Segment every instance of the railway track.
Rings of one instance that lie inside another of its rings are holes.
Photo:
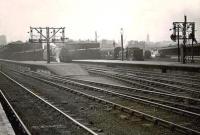
[[[13,107],[5,96],[3,92],[2,91],[1,89],[0,91],[0,101],[4,109],[11,124],[15,133],[18,135],[18,134],[23,135],[31,135],[30,131],[27,128],[21,119],[16,112]]]
[[[82,99],[88,99],[88,100],[86,104],[92,105],[90,104],[99,104],[103,106],[103,108],[101,107],[99,111],[102,114],[102,111],[105,111],[111,115],[105,114],[103,112],[103,115],[99,116],[99,118],[95,115],[94,117],[100,120],[98,123],[101,121],[102,122],[101,125],[109,121],[110,125],[105,125],[106,130],[103,127],[103,132],[104,130],[106,134],[113,134],[118,135],[125,134],[129,135],[130,134],[139,134],[143,135],[152,134],[158,135],[163,134],[170,135],[174,134],[177,135],[180,133],[174,132],[173,132],[165,128],[163,128],[159,126],[153,126],[153,123],[149,122],[146,120],[142,118],[137,117],[133,115],[129,115],[129,113],[124,112],[125,114],[123,115],[123,111],[120,111],[120,109],[112,109],[112,105],[108,103],[104,103],[103,101],[99,101],[98,98],[92,99],[94,98],[84,96],[79,93],[73,92],[72,91],[70,95],[70,91],[65,88],[65,89],[58,87],[58,90],[55,90],[55,88],[47,88],[51,87],[48,83],[45,85],[49,85],[46,87],[41,80],[31,79],[30,77],[24,76],[18,77],[21,75],[19,74],[14,74],[14,76],[18,78],[19,77],[19,80],[24,82],[24,81],[29,83],[29,81],[31,85],[30,87],[33,89],[37,89],[41,87],[45,87],[47,89],[51,89],[53,90],[48,90],[42,89],[36,92],[42,93],[40,92],[48,91],[44,93],[41,94],[44,95],[51,95],[53,96],[58,95],[58,99],[52,99],[54,98],[48,96],[49,98],[47,99],[51,99],[51,102],[58,102],[62,96],[65,100],[72,97],[76,95],[76,99],[72,99],[80,103],[79,108],[82,110],[82,103],[85,102],[80,99],[84,98]],[[120,117],[125,115],[127,115],[128,120],[128,122],[126,118],[125,121],[120,118],[116,118],[116,111],[118,112],[119,110]],[[96,107],[98,105],[95,105],[95,110],[89,115],[92,115],[97,112]],[[36,84],[39,87],[31,87],[32,83]],[[114,113],[114,116],[113,121],[110,120],[111,116],[112,118]],[[84,118],[85,117],[83,112],[81,111],[81,116],[82,114]],[[70,109],[74,110],[74,108],[70,107]],[[108,130],[113,129],[109,132],[106,131]],[[24,85],[29,87],[26,83]],[[91,102],[91,100],[95,101],[97,102]],[[10,70],[8,74],[11,74]],[[92,121],[92,123],[97,123],[93,121]],[[131,125],[127,124],[127,122],[131,124]],[[146,125],[147,126],[149,127],[147,129]],[[88,110],[87,108],[86,111]],[[77,109],[76,112],[78,111]]]
[[[138,69],[137,67],[137,69],[128,67],[116,66],[109,66],[111,65],[106,66],[102,65],[88,64],[81,64],[82,66],[91,67],[97,67],[109,69],[119,69],[121,70],[122,68],[126,69],[124,71],[132,72],[133,73],[137,73],[141,75],[148,75],[146,76],[152,75],[150,76],[154,75],[158,77],[158,76],[162,77],[167,78],[169,77],[178,79],[182,80],[186,80],[196,82],[200,82],[200,74],[195,73],[191,73],[191,71],[188,75],[187,71],[185,74],[184,72],[178,73],[162,73],[159,71],[154,70],[150,70],[146,69],[147,70],[142,69]]]
[[[44,74],[42,75],[38,73],[34,72],[31,73],[40,75],[40,77],[46,76],[46,77],[55,79],[58,82],[64,82],[70,85],[79,85],[83,87],[86,85],[87,86],[86,88],[101,90],[101,88],[106,89],[103,91],[106,91],[109,87],[109,90],[125,95],[132,97],[134,97],[151,101],[174,107],[185,110],[190,111],[195,113],[199,113],[200,111],[200,100],[198,99],[182,96],[172,94],[168,94],[164,93],[151,91],[140,89],[133,88],[124,86],[102,83],[91,81],[79,79],[75,79],[70,77],[66,77],[55,75],[46,75]],[[187,114],[186,111],[185,114]]]
[[[160,113],[151,108],[149,108],[149,110],[145,112],[142,112],[131,108],[127,103],[133,105],[132,107],[136,104],[125,101],[117,97],[113,96],[115,94],[108,95],[109,92],[103,93],[103,92],[98,90],[98,91],[95,92],[84,88],[85,89],[82,89],[83,85],[81,87],[76,84],[74,84],[74,87],[79,90],[74,90],[74,88],[70,88],[63,85],[59,83],[55,83],[56,81],[55,79],[52,81],[42,78],[42,79],[37,76],[29,75],[22,73],[20,73],[26,76],[32,77],[46,83],[72,92],[72,93],[76,93],[79,95],[81,95],[93,100],[99,102],[106,104],[108,104],[114,108],[123,111],[132,115],[134,114],[135,115],[142,118],[150,121],[156,124],[166,127],[170,128],[172,130],[187,134],[200,134],[200,133],[195,126],[199,126],[197,125],[196,125],[192,122],[191,124],[191,120],[190,118],[188,122],[186,119],[188,119],[186,117],[182,119],[180,120],[182,121],[177,120],[177,116],[173,115],[173,119],[176,119],[175,122],[170,115],[171,118],[167,118],[169,115],[163,119],[164,117],[160,118],[154,114],[154,116],[151,114],[150,116],[150,112],[152,112],[156,113],[160,115],[164,115]],[[171,122],[167,120],[171,119]],[[181,125],[182,122],[183,125]],[[116,102],[119,101],[121,102]],[[177,123],[178,123],[180,124],[176,124]],[[186,128],[185,126],[186,123]]]
[[[181,79],[180,78],[180,75],[179,78],[175,77],[175,79],[172,73],[172,77],[169,73],[169,75],[164,75],[166,76],[161,75],[161,73],[156,75],[149,72],[149,74],[146,73],[144,76],[144,73],[134,72],[135,71],[126,70],[126,74],[131,76],[134,77],[138,77],[144,79],[155,81],[162,83],[170,84],[168,85],[170,86],[171,84],[172,88],[173,86],[179,88],[177,89],[182,88],[187,89],[192,87],[193,90],[198,90],[200,87],[200,86],[199,82],[193,82],[193,79],[189,77],[188,78],[188,79],[192,79],[188,82]],[[122,72],[123,70],[119,68],[116,68],[115,71]],[[179,81],[180,79],[181,81]]]
[[[185,86],[185,88],[192,87],[194,88],[192,89],[199,89],[200,87],[198,80],[197,82],[193,82],[193,79],[191,79],[189,80],[189,78],[186,79],[188,80],[190,81],[188,81],[187,81],[183,79],[180,78],[182,77],[175,77],[168,75],[161,75],[161,72],[160,74],[156,74],[156,75],[151,73],[147,74],[148,73],[141,73],[128,70],[126,70],[126,72],[132,75],[134,75],[134,74],[138,76],[142,76],[140,77],[147,79],[161,82],[169,84],[171,84],[179,86]],[[122,70],[118,69],[116,70],[120,71]]]
[[[87,127],[80,123],[65,112],[64,112],[54,105],[42,97],[33,92],[4,73],[0,71],[1,83],[0,85],[2,89],[3,96],[10,105],[12,105],[15,110],[21,118],[22,120],[29,130],[31,134],[46,134],[50,135],[61,134],[74,134],[81,135],[79,134],[89,135],[89,134],[93,135],[97,135],[97,133],[96,133]]]
[[[89,73],[98,75],[100,76],[112,78],[119,81],[120,82],[124,84],[132,87],[133,86],[137,88],[139,88],[153,91],[167,93],[171,94],[173,92],[170,92],[160,89],[150,86],[147,86],[147,85],[136,82],[135,82],[128,80],[123,79],[118,77],[113,76],[108,73],[101,72],[101,70],[99,71],[93,69],[91,70],[87,70]]]
[[[127,68],[123,69],[119,67],[111,67],[88,65],[82,65],[83,67],[107,69],[116,71],[124,73],[124,72],[135,76],[137,77],[141,77],[146,79],[153,80],[166,83],[171,84],[179,85],[189,87],[191,88],[192,87],[196,89],[199,89],[200,87],[200,78],[199,76],[193,77],[196,75],[192,76],[179,74],[172,74],[164,73],[164,74],[153,71],[136,70],[134,69]]]
[[[140,77],[134,77],[131,75],[130,74],[118,73],[112,71],[104,70],[106,69],[92,68],[87,68],[88,72],[95,74],[102,75],[100,76],[105,76],[119,80],[135,86],[138,87],[147,89],[157,91],[171,93],[178,94],[186,96],[190,96],[195,98],[199,98],[200,96],[200,92],[199,90],[195,90],[187,88],[182,88],[182,87],[169,84],[167,84],[155,81],[144,79]]]
[[[59,80],[66,83],[71,84],[78,82],[79,85],[89,85],[88,87],[93,89],[98,88],[96,89],[101,89],[101,88],[106,90],[108,89],[114,92],[118,92],[118,93],[138,98],[147,100],[162,104],[167,105],[181,109],[193,112],[198,113],[200,112],[200,108],[199,106],[200,100],[182,96],[177,95],[169,94],[158,92],[151,91],[140,89],[133,88],[129,87],[111,84],[95,82],[96,81],[91,81],[87,80],[70,78],[71,77],[65,77],[56,75],[52,75],[50,76],[46,76],[48,77],[55,78],[53,79]]]

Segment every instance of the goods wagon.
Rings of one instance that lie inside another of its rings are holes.
[[[143,53],[143,49],[137,48],[127,48],[126,51],[126,56],[127,60],[144,60]]]
[[[99,59],[100,57],[100,52],[99,48],[94,48],[82,49],[70,50],[64,47],[63,49],[62,47],[59,57],[60,57],[60,61],[63,62],[67,62],[72,60],[85,59]]]

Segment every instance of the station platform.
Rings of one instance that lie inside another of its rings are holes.
[[[67,76],[76,76],[89,75],[89,73],[78,64],[98,64],[110,66],[122,66],[140,68],[144,68],[148,69],[153,70],[157,69],[164,73],[169,72],[180,71],[189,72],[200,73],[200,64],[183,64],[176,62],[155,61],[131,61],[111,60],[74,60],[70,63],[62,63],[52,62],[49,64],[48,65],[46,61],[14,61],[10,60],[0,59],[0,64],[6,63],[7,64],[17,65],[17,66],[13,68],[16,68],[20,66],[22,67],[26,67],[30,68],[30,70],[34,71],[49,72],[54,73],[58,75]]]
[[[170,70],[180,70],[194,72],[200,72],[200,64],[182,64],[177,62],[173,62],[157,61],[129,61],[123,60],[125,61],[117,60],[73,60],[73,62],[78,63],[99,64],[110,65],[114,65],[134,67],[151,68],[155,68],[163,70],[161,71]]]
[[[77,64],[73,63],[62,63],[52,62],[49,64],[48,65],[46,61],[21,61],[20,63],[35,65],[42,66],[46,67],[48,70],[58,75],[67,76],[85,75],[88,75],[88,72],[86,71]]]
[[[0,102],[0,135],[15,135],[15,133],[8,119],[7,118],[7,117],[3,108]]]
[[[64,63],[52,62],[49,64],[48,65],[46,61],[18,61],[6,60],[0,59],[0,62],[8,63],[18,65],[25,66],[23,67],[28,67],[32,70],[34,71],[49,72],[47,71],[54,73],[58,75],[67,76],[77,76],[88,75],[88,72],[82,68],[81,67],[79,64],[75,63]]]

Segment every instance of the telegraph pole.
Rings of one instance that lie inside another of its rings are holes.
[[[67,39],[69,38],[65,38],[65,27],[56,28],[54,27],[30,27],[30,37],[29,41],[32,43],[47,43],[47,62],[49,65],[50,61],[51,56],[50,58],[51,51],[50,48],[50,43],[64,43],[66,39]],[[34,31],[38,34],[39,32],[39,36],[37,35],[33,35]],[[58,35],[60,31],[61,35],[58,36]],[[54,34],[51,34],[52,33]]]
[[[180,26],[178,24],[178,62],[180,62],[180,46],[179,39],[180,33],[179,35]]]

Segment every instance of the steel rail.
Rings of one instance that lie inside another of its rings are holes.
[[[194,104],[195,103],[200,104],[200,100],[196,98],[194,98],[183,96],[178,95],[174,94],[171,94],[159,92],[147,90],[142,89],[138,89],[130,87],[125,86],[113,85],[102,83],[95,82],[93,81],[89,81],[77,79],[70,78],[68,77],[64,77],[64,78],[60,76],[56,75],[51,75],[49,76],[58,77],[63,79],[67,79],[69,80],[82,82],[91,83],[98,85],[103,85],[107,87],[118,88],[126,90],[139,92],[148,93],[152,95],[153,94],[160,96],[165,97],[175,98],[175,100],[180,100],[187,103],[187,104],[190,103]],[[39,75],[41,74],[32,71],[28,71],[33,73],[35,74],[39,74]],[[183,108],[188,107],[188,108],[192,108],[193,107],[185,106],[183,104]],[[199,110],[200,108],[193,108]],[[180,107],[180,104],[176,104],[179,105]]]
[[[152,86],[157,86],[161,87],[162,86],[174,91],[174,90],[177,91],[181,91],[190,92],[192,94],[198,94],[200,97],[200,91],[193,90],[180,88],[181,87],[171,85],[169,84],[165,84],[160,82],[152,81],[145,79],[139,77],[139,78],[134,77],[133,79],[131,75],[131,77],[128,75],[126,75],[118,73],[114,73],[114,74],[110,73],[110,77],[111,75],[112,74],[112,76],[116,76],[116,77],[124,79],[129,79],[130,81],[130,79],[134,81],[143,83],[144,84],[150,84]],[[106,76],[109,76],[109,73],[105,71],[100,69],[96,70],[97,69],[93,69],[91,70],[90,68],[90,71],[95,71],[93,72],[97,71],[95,72],[100,72],[104,73],[104,76],[106,73]]]
[[[140,74],[140,75],[142,74],[150,76],[154,75],[155,76],[163,77],[172,78],[172,77],[175,78],[183,80],[193,81],[200,82],[200,77],[188,76],[189,75],[175,74],[167,74],[169,73],[161,74],[160,72],[158,73],[147,71],[141,70],[129,69],[125,68],[127,69],[124,71],[133,72],[136,74]],[[105,68],[105,67],[97,66],[93,66],[95,65],[91,66],[91,64],[89,68],[93,67],[95,68],[99,68],[103,69],[101,68],[105,69]],[[88,65],[84,65],[82,66],[88,68]],[[107,69],[111,69],[108,67],[106,67]],[[121,69],[119,68],[114,68],[117,69]],[[112,69],[113,71],[113,68]]]
[[[140,73],[132,71],[126,69],[125,72],[126,73],[127,73],[133,76],[142,78],[147,79],[148,79],[161,82],[170,83],[168,84],[184,85],[186,87],[195,87],[195,89],[199,89],[200,87],[200,85],[196,83],[192,82],[188,83],[187,81],[180,81],[177,79],[172,81],[172,77],[171,76],[167,76],[167,78],[163,78],[163,76],[159,76],[159,74],[153,77],[150,72],[148,75],[149,76],[145,76],[142,74],[145,74],[141,71]],[[120,72],[122,72],[123,71],[124,73],[124,70],[119,68],[115,68],[114,70]],[[139,77],[138,75],[139,73]],[[170,79],[167,79],[168,78]]]
[[[0,100],[4,108],[6,108],[5,111],[9,117],[7,118],[9,119],[13,128],[15,132],[16,133],[20,133],[22,135],[31,135],[30,131],[28,129],[21,119],[12,106],[0,88],[0,98],[1,96]],[[13,118],[8,118],[10,117],[11,117]]]
[[[127,78],[132,80],[141,82],[145,83],[147,82],[149,84],[153,84],[153,85],[155,84],[157,86],[163,87],[178,91],[184,91],[193,93],[200,94],[200,91],[195,90],[186,88],[183,88],[179,86],[177,86],[170,84],[166,84],[164,83],[151,80],[149,80],[139,77],[136,78],[135,75],[133,78],[133,75],[126,75],[120,74],[116,74],[114,75],[120,76],[124,78]]]
[[[89,73],[92,73],[105,76],[116,79],[123,82],[127,83],[140,88],[144,88],[148,90],[159,92],[168,93],[168,94],[172,94],[174,93],[163,90],[159,89],[149,86],[136,82],[134,82],[123,79],[116,77],[110,75],[105,73],[101,73],[96,71],[88,70]]]
[[[137,89],[125,86],[121,86],[112,84],[102,83],[91,81],[78,79],[74,79],[69,77],[65,77],[56,75],[51,75],[49,76],[58,77],[58,79],[65,79],[70,80],[81,83],[87,83],[92,85],[103,86],[107,88],[113,88],[122,90],[131,91],[139,92],[143,93],[147,93],[151,95],[153,95],[153,94],[160,97],[165,97],[175,98],[175,100],[180,99],[184,101],[185,102],[187,102],[188,98],[191,99],[190,97],[185,97],[177,95],[163,93],[159,92],[149,91],[150,90]],[[194,106],[181,104],[177,102],[178,103],[171,102],[164,100],[160,100],[152,98],[150,98],[142,96],[135,95],[126,93],[121,93],[123,94],[136,97],[138,98],[142,98],[148,100],[156,102],[160,102],[164,104],[172,105],[174,107],[179,107],[179,108],[194,112],[196,113],[200,111],[200,108]],[[39,73],[34,73],[37,74]]]
[[[107,87],[110,87],[120,89],[139,92],[147,93],[152,95],[153,94],[160,96],[165,97],[175,98],[177,100],[181,100],[188,103],[189,102],[193,102],[193,103],[195,102],[200,103],[200,100],[199,99],[183,96],[178,95],[174,94],[171,94],[159,92],[147,90],[134,88],[126,86],[121,86],[112,84],[112,85],[110,84],[102,83],[91,81],[83,80],[79,79],[75,79],[68,77],[64,77],[56,75],[48,75],[46,76],[52,77],[56,77],[60,79],[67,79],[69,80],[82,82],[91,83],[97,85],[103,85]],[[41,75],[42,74],[32,71],[28,71],[35,74]]]
[[[56,87],[61,89],[66,90],[72,93],[83,96],[89,99],[91,99],[100,103],[111,105],[114,108],[130,114],[133,115],[134,115],[152,122],[157,125],[159,125],[170,129],[170,130],[179,132],[184,134],[191,135],[200,135],[200,131],[195,130],[182,126],[166,120],[161,119],[151,115],[138,111],[127,107],[107,100],[105,100],[101,98],[90,95],[83,92],[78,91],[62,85],[45,79],[43,79],[36,77],[28,75],[23,73],[24,75],[35,79],[45,83]]]
[[[115,92],[107,90],[93,86],[87,85],[85,84],[72,81],[69,81],[65,79],[61,79],[60,78],[56,77],[53,77],[57,79],[52,81],[57,81],[58,79],[64,83],[71,84],[77,86],[77,85],[81,87],[81,88],[85,88],[90,89],[94,91],[100,91],[108,94],[117,96],[127,99],[131,100],[138,101],[148,104],[148,105],[151,104],[157,107],[159,106],[161,108],[166,109],[164,110],[168,109],[169,111],[173,111],[180,114],[190,116],[195,117],[199,119],[200,118],[200,114],[188,111],[173,107],[165,105],[159,103],[153,102],[146,100],[135,97],[128,95],[123,94],[118,92]]]
[[[49,106],[60,113],[64,116],[70,120],[78,126],[86,131],[92,135],[99,135],[84,125],[74,119],[70,116],[68,115],[64,112],[53,105],[52,104],[41,97],[34,93],[30,90],[21,84],[10,77],[1,71],[0,72],[2,74],[10,80],[25,90],[35,97],[42,101]]]
[[[126,70],[132,71],[140,73],[143,72],[141,73],[153,74],[157,75],[166,76],[167,75],[168,77],[168,75],[177,77],[181,77],[192,78],[199,80],[200,78],[200,73],[199,75],[191,76],[193,75],[188,75],[180,73],[172,73],[174,74],[168,73],[160,74],[160,70],[159,72],[157,71],[153,71],[153,73],[151,69],[151,71],[145,70],[140,70],[136,69],[138,70],[131,68],[127,67]],[[106,68],[104,67],[109,68],[108,66],[96,65],[93,64],[92,66],[90,63],[89,67],[101,67]],[[123,66],[113,66],[116,68],[120,68]],[[80,65],[87,66],[88,68],[88,64],[82,64]],[[109,67],[114,68],[112,66]]]
[[[111,75],[109,73],[101,72],[101,71],[99,72],[95,70],[89,70],[88,72],[100,75],[107,76],[107,77],[116,79],[127,83],[135,86],[139,85],[138,86],[142,85],[141,86],[140,88],[144,88],[149,90],[160,92],[171,94],[176,94],[178,93],[174,93],[171,89],[172,92],[169,92],[155,88],[150,86],[148,86],[144,84],[139,84],[137,83],[139,82],[134,82],[127,79],[123,78],[119,76]],[[194,102],[199,102],[199,99],[195,98],[193,98],[191,97],[192,100],[191,101],[194,99],[197,100]],[[194,92],[198,92],[197,93],[199,97],[200,94],[200,91],[196,91]],[[195,91],[193,91],[190,93],[193,94],[195,93],[192,93],[193,92]],[[150,89],[148,88],[150,87]],[[185,92],[187,92],[186,90]]]

